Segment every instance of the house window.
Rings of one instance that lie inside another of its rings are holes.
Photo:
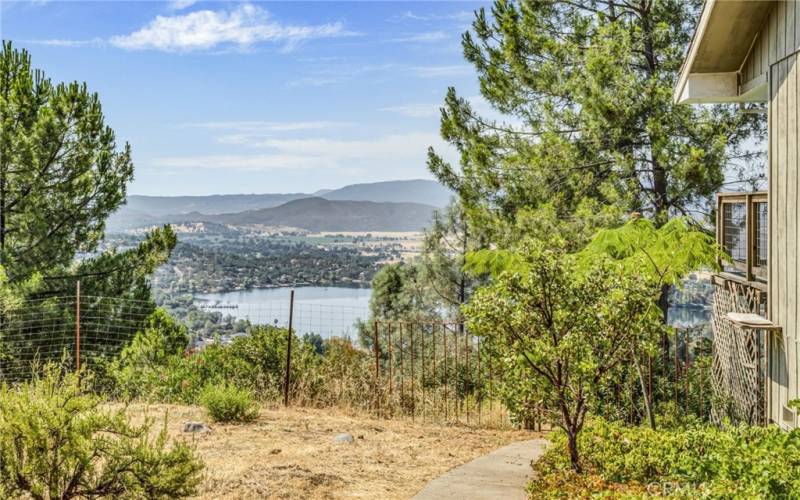
[[[754,266],[761,268],[766,268],[768,256],[768,210],[766,202],[756,202],[754,205],[754,221],[755,225],[754,230],[755,243],[754,250]]]
[[[725,203],[723,206],[723,244],[724,248],[730,255],[735,262],[746,262],[747,258],[746,215],[746,203]],[[763,238],[766,245],[766,233]]]

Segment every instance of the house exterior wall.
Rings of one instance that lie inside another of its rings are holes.
[[[797,250],[800,239],[800,176],[798,172],[798,140],[800,136],[800,75],[798,69],[798,48],[800,44],[800,5],[793,1],[777,1],[756,39],[741,69],[740,86],[766,76],[769,91],[768,114],[768,143],[769,239],[768,318],[782,327],[782,333],[772,334],[768,356],[769,375],[767,415],[773,422],[791,428],[797,426],[797,418],[784,409],[789,400],[800,398],[798,380],[800,373],[798,358],[800,335],[800,300],[798,300],[800,272],[800,255]]]
[[[780,60],[796,52],[800,44],[800,30],[796,27],[800,19],[800,5],[794,1],[781,1],[776,3],[762,28],[754,41],[751,49],[742,67],[741,72],[740,84],[745,85],[763,75],[768,74],[771,65]]]

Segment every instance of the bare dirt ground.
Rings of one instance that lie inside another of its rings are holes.
[[[163,423],[164,412],[168,411],[168,430],[171,437],[195,441],[198,453],[206,464],[205,476],[200,489],[200,499],[299,498],[410,498],[429,481],[454,467],[515,441],[538,437],[536,433],[521,431],[475,429],[464,426],[445,426],[397,420],[385,420],[328,409],[264,409],[256,421],[246,424],[210,424],[212,432],[203,434],[184,434],[182,430],[184,421],[209,421],[201,408],[175,405],[131,405],[128,410],[135,422],[148,415]],[[333,437],[341,433],[349,433],[355,438],[352,444],[334,443]]]

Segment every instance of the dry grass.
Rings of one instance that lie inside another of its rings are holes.
[[[255,422],[239,425],[212,424],[212,433],[189,435],[182,433],[182,423],[189,420],[208,422],[203,410],[197,407],[170,405],[131,405],[128,410],[136,422],[148,415],[160,420],[168,410],[168,429],[172,438],[196,440],[197,450],[207,466],[201,490],[201,498],[213,499],[293,498],[410,498],[430,480],[452,468],[515,440],[530,439],[534,434],[522,431],[475,429],[463,426],[443,426],[396,420],[383,420],[326,409],[264,409]],[[340,433],[350,433],[356,440],[351,444],[335,444],[332,437]]]

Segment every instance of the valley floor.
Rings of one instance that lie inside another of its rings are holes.
[[[476,429],[463,426],[445,426],[400,420],[387,420],[355,415],[331,409],[263,409],[257,421],[247,424],[225,425],[211,424],[212,432],[203,434],[184,434],[182,430],[184,421],[208,421],[201,408],[175,405],[131,405],[128,411],[137,421],[148,415],[160,422],[168,411],[168,430],[171,437],[196,441],[198,451],[206,465],[205,477],[200,489],[200,498],[252,499],[260,498],[410,498],[431,480],[452,468],[514,441],[536,437],[535,433],[521,431]],[[354,443],[334,443],[334,436],[347,432],[354,437]]]

